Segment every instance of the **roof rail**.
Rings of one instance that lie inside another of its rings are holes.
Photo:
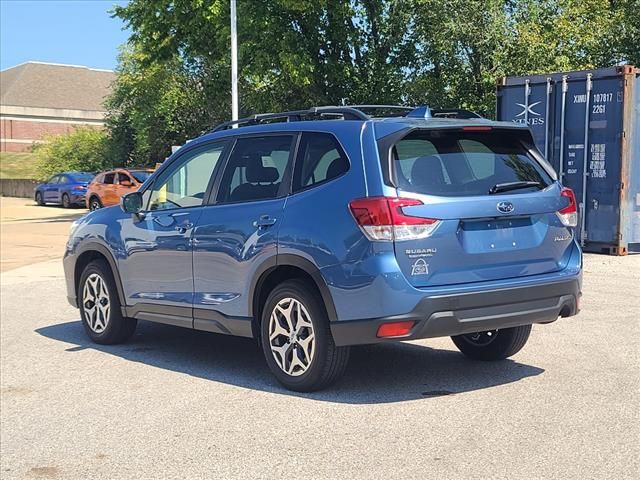
[[[208,133],[211,133],[227,129],[235,125],[255,125],[261,123],[266,120],[280,119],[284,119],[288,122],[301,120],[305,117],[330,115],[341,116],[345,119],[352,120],[368,120],[370,117],[363,112],[355,108],[349,107],[326,106],[314,107],[307,110],[289,111],[285,112],[258,114],[236,120],[223,123],[217,126]]]
[[[462,109],[439,109],[431,110],[427,105],[416,107],[389,105],[349,105],[347,106],[325,106],[315,107],[305,110],[289,111],[273,113],[258,114],[236,120],[223,123],[210,130],[209,133],[225,130],[234,126],[249,125],[256,125],[269,120],[284,119],[288,122],[303,120],[308,117],[327,116],[340,116],[346,120],[368,120],[372,117],[376,117],[375,112],[384,112],[383,117],[445,118],[470,119],[483,117],[474,112]]]
[[[378,111],[387,113],[392,112],[389,114],[381,115],[385,117],[392,116],[405,116],[408,112],[413,111],[415,107],[402,106],[396,105],[382,105],[373,104],[369,105],[348,105],[348,107],[356,109],[362,111],[366,113],[373,118],[377,115],[368,113]]]

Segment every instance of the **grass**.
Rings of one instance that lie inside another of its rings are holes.
[[[0,178],[5,179],[38,179],[36,168],[36,158],[35,154],[28,152],[0,152]]]

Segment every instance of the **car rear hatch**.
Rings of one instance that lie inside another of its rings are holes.
[[[397,214],[396,222],[415,226],[406,228],[394,236],[395,254],[401,270],[412,285],[419,287],[450,285],[536,275],[561,270],[566,264],[572,249],[573,230],[577,216],[573,194],[555,181],[553,172],[536,150],[527,130],[478,126],[445,129],[417,129],[395,142],[389,150],[391,180],[397,188],[398,198],[389,208]]]

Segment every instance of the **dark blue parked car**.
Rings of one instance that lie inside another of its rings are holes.
[[[463,354],[478,360],[500,360],[515,354],[524,346],[534,325],[578,314],[581,291],[582,254],[574,236],[579,214],[573,192],[560,184],[556,174],[536,148],[527,127],[420,108],[386,107],[389,117],[375,118],[373,107],[318,107],[311,110],[262,115],[226,124],[178,149],[139,189],[123,197],[122,206],[96,210],[75,223],[63,257],[69,302],[80,309],[84,329],[92,340],[103,345],[128,340],[140,319],[224,334],[252,337],[261,343],[268,365],[278,380],[291,390],[308,391],[326,387],[344,372],[351,345],[450,336]]]
[[[88,185],[95,176],[95,173],[81,172],[65,172],[53,176],[45,182],[38,185],[35,190],[35,200],[38,205],[44,205],[48,203],[61,205],[65,208],[69,208],[73,206],[85,206],[85,197]]]

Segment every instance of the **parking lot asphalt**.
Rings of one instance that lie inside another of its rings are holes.
[[[87,213],[86,209],[75,208],[69,209],[53,206],[38,206],[30,199],[6,197],[0,197],[0,271],[3,272],[27,265],[61,257],[68,235],[71,221]]]
[[[463,358],[448,338],[355,348],[343,381],[326,391],[310,394],[291,393],[280,387],[269,373],[259,350],[252,341],[141,322],[132,341],[120,346],[100,346],[89,343],[80,325],[78,312],[67,304],[59,258],[5,271],[1,275],[0,367],[0,478],[102,479],[323,478],[569,479],[640,478],[640,256],[616,257],[585,255],[584,299],[580,316],[534,327],[530,341],[513,359],[495,363],[478,363]]]

